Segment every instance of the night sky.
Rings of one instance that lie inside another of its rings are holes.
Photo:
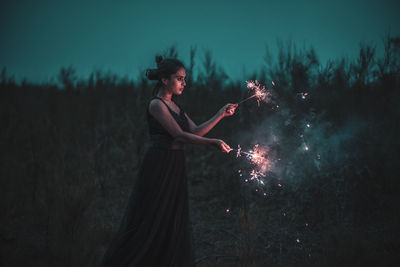
[[[277,40],[292,40],[299,48],[313,46],[323,64],[329,59],[336,59],[343,56],[352,58],[356,56],[361,42],[377,45],[377,52],[382,53],[382,39],[390,32],[394,36],[400,34],[400,0],[336,0],[316,1],[276,0],[262,1],[258,0],[236,1],[162,1],[94,0],[90,1],[74,0],[62,1],[46,0],[30,1],[26,0],[12,1],[1,1],[0,8],[0,68],[6,67],[8,75],[15,75],[17,81],[24,77],[33,82],[53,81],[62,66],[74,66],[79,76],[85,77],[95,69],[112,72],[121,76],[126,75],[131,78],[137,78],[141,71],[149,67],[154,67],[154,55],[160,53],[173,45],[177,46],[179,57],[188,64],[190,47],[196,46],[199,53],[196,63],[201,63],[204,51],[210,50],[218,64],[224,68],[233,80],[245,79],[247,75],[260,68],[265,61],[265,46],[268,45],[273,56],[277,49]]]

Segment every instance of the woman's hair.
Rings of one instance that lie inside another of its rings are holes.
[[[162,86],[162,82],[161,79],[163,78],[170,79],[171,75],[176,73],[180,68],[184,68],[184,66],[182,62],[177,59],[172,58],[168,58],[164,59],[163,58],[162,56],[156,56],[157,69],[147,69],[146,71],[146,75],[149,80],[156,80],[158,81],[153,91],[154,96]]]

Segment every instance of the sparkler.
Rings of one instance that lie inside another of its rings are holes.
[[[246,81],[247,85],[247,88],[250,90],[254,90],[254,94],[253,95],[238,102],[237,104],[240,104],[244,102],[253,98],[256,98],[257,100],[258,105],[260,105],[260,102],[263,101],[268,101],[270,96],[270,92],[267,91],[265,86],[261,85],[257,80],[253,81]]]
[[[266,156],[268,151],[264,148],[260,148],[258,144],[257,144],[252,148],[254,149],[247,151],[249,152],[243,151],[239,144],[237,149],[232,151],[236,151],[236,157],[238,157],[242,155],[242,154],[246,156],[250,161],[253,165],[255,165],[259,168],[261,172],[265,172],[269,166],[271,164],[270,163]]]
[[[250,177],[245,179],[245,182],[254,181],[256,181],[259,185],[263,185],[265,184],[263,180],[266,176],[265,172],[268,168],[270,166],[270,162],[266,155],[267,155],[267,150],[264,148],[260,148],[258,144],[256,144],[253,148],[247,152],[246,151],[242,151],[242,149],[239,144],[237,149],[233,151],[236,151],[236,157],[241,157],[239,156],[244,155],[252,164],[256,166],[256,168],[251,170],[250,175]],[[240,176],[242,176],[241,170],[237,171],[239,172]]]

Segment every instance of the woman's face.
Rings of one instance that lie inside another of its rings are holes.
[[[171,75],[170,78],[171,79],[163,79],[163,82],[165,86],[165,90],[175,95],[181,95],[186,85],[186,81],[185,80],[186,76],[186,72],[184,68],[180,68],[176,73]]]

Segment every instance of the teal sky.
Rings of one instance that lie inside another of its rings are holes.
[[[357,56],[360,41],[377,45],[378,53],[382,52],[382,38],[390,31],[392,35],[400,35],[400,0],[308,0],[230,1],[205,0],[201,1],[163,1],[93,0],[89,1],[77,0],[35,0],[1,1],[0,3],[0,68],[7,67],[8,74],[14,74],[17,80],[25,77],[34,82],[51,81],[57,74],[62,66],[72,66],[76,68],[79,76],[86,77],[94,68],[134,78],[139,75],[139,70],[154,66],[154,56],[172,45],[176,45],[181,59],[188,64],[190,46],[196,46],[200,56],[196,62],[201,63],[203,52],[207,49],[211,50],[217,63],[235,80],[245,79],[246,75],[260,68],[264,62],[265,46],[269,46],[272,53],[276,52],[276,39],[291,40],[299,47],[313,46],[323,64],[328,59],[334,59],[344,56],[352,58]]]

